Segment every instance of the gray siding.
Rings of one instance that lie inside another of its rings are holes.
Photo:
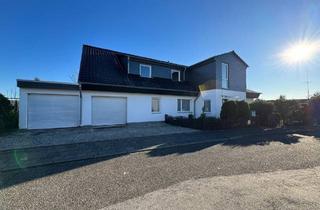
[[[169,68],[157,65],[150,64],[146,64],[147,65],[151,65],[152,67],[152,77],[156,77],[160,78],[171,79],[171,69]],[[140,73],[140,64],[144,64],[145,63],[142,63],[134,61],[129,61],[129,72],[130,74],[134,74],[139,75]],[[180,71],[181,79],[183,79],[183,71]]]
[[[214,61],[207,63],[200,66],[187,71],[186,75],[186,79],[189,81],[190,81],[196,85],[198,86],[200,85],[207,84],[209,85],[205,88],[208,89],[214,89],[215,87],[216,81],[216,65]]]
[[[187,79],[197,85],[202,85],[204,89],[221,89],[222,87],[221,81],[222,81],[222,62],[229,64],[229,86],[228,90],[240,91],[245,92],[246,90],[246,70],[247,66],[234,54],[231,51],[230,53],[224,54],[216,57],[209,62],[209,61],[204,64],[195,67],[191,69],[187,72]]]
[[[221,80],[222,76],[222,63],[226,63],[229,64],[229,90],[239,91],[246,92],[246,70],[247,66],[236,56],[232,53],[228,53],[220,56],[217,56],[215,60],[216,60],[216,69],[217,69],[216,73],[216,77],[219,78],[217,81],[216,87],[220,89],[222,88]]]

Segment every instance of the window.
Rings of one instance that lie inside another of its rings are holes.
[[[229,65],[225,63],[222,63],[222,88],[228,89],[229,87]]]
[[[180,75],[180,71],[176,70],[171,70],[171,77],[173,81],[181,81]]]
[[[209,112],[207,113],[211,112],[211,100],[205,100],[204,103],[204,110],[202,111],[207,112]]]
[[[152,98],[152,113],[159,113],[160,111],[160,99],[158,98]]]
[[[180,112],[190,112],[190,104],[191,100],[187,99],[178,99],[177,102],[177,111]]]
[[[150,65],[140,64],[140,76],[143,77],[151,78],[151,67]]]

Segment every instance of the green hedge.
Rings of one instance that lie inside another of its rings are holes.
[[[8,99],[1,94],[0,95],[0,131],[4,131],[6,130],[18,128],[18,106],[16,102],[13,106]]]

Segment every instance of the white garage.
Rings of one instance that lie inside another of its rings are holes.
[[[78,95],[69,95],[47,94],[34,94],[30,93],[27,97],[27,128],[30,129],[56,128],[61,127],[75,127],[80,125],[80,99]]]
[[[127,99],[124,97],[112,97],[92,96],[92,125],[110,125],[125,124],[127,121],[126,117],[127,115]]]

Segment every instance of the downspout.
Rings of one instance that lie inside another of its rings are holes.
[[[79,126],[81,126],[82,122],[82,87],[80,82],[79,85],[79,89],[80,103],[80,121]]]
[[[194,101],[194,116],[196,119],[196,102],[200,96],[201,95],[201,91],[200,90],[197,96]]]

